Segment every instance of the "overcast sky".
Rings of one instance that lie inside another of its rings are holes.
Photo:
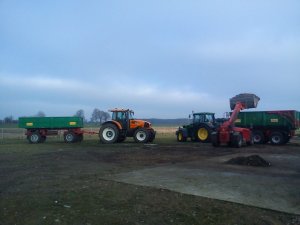
[[[79,109],[83,109],[88,119],[94,107],[103,110],[118,107],[134,109],[136,117],[147,118],[185,118],[192,110],[216,112],[218,117],[229,110],[229,98],[243,92],[256,93],[261,99],[257,110],[300,109],[300,0],[153,0],[149,1],[135,0],[81,0],[0,0],[0,119],[12,115],[16,118],[20,116],[31,116],[42,110],[48,116],[72,116]]]

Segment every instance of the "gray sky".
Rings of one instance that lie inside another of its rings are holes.
[[[300,0],[188,0],[184,1],[160,0],[145,1],[137,0],[86,1],[72,0],[30,0],[26,1],[8,0],[0,0],[0,118],[11,115],[15,117],[35,115],[40,109],[48,116],[71,116],[79,109],[83,109],[88,119],[94,107],[103,110],[118,107],[134,109],[137,117],[150,118],[173,118],[186,117],[192,110],[216,112],[218,116],[229,110],[229,98],[243,92],[256,93],[261,99],[257,110],[300,109]]]

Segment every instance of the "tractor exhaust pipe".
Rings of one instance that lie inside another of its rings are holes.
[[[236,97],[230,98],[230,107],[232,111],[235,107],[236,103],[240,102],[241,103],[243,104],[245,109],[254,108],[256,108],[259,100],[260,100],[260,98],[254,94],[247,93],[243,93],[241,94],[234,96]]]

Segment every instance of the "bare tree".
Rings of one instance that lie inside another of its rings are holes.
[[[109,119],[110,117],[109,113],[107,112],[102,111],[96,108],[95,108],[92,114],[91,121],[92,122],[99,122],[101,124]]]
[[[102,120],[105,122],[110,119],[110,114],[107,112],[102,112]]]
[[[99,120],[100,122],[100,110],[96,108],[93,110],[93,112],[91,118],[91,122],[97,122]]]
[[[39,117],[45,117],[47,115],[42,111],[40,111],[34,116]]]
[[[13,116],[8,116],[4,118],[4,123],[9,124],[13,123]]]
[[[80,117],[83,118],[84,122],[85,120],[85,115],[83,114],[85,114],[83,109],[79,109],[75,114],[74,116]]]

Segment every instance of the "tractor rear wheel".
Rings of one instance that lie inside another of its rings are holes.
[[[107,123],[109,124],[104,124],[100,129],[99,133],[100,141],[103,143],[109,144],[110,143],[116,143],[119,138],[119,131],[117,127],[113,124]]]
[[[139,128],[135,131],[134,136],[134,138],[135,142],[140,143],[144,143],[148,142],[150,137],[150,133],[147,129],[143,128]]]
[[[197,131],[196,135],[196,139],[201,142],[209,142],[211,138],[210,137],[211,129],[210,129],[206,126],[200,126]]]

